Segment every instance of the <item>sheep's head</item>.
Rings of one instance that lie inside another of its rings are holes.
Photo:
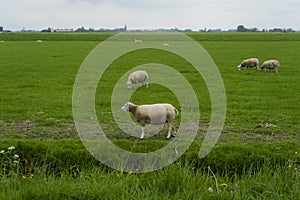
[[[127,87],[130,88],[132,87],[132,81],[128,81],[127,83]]]
[[[243,65],[238,65],[237,68],[239,70],[241,70],[242,66]]]
[[[121,107],[121,111],[122,110],[125,112],[129,112],[129,108],[131,104],[132,106],[132,104],[133,103],[127,102]]]

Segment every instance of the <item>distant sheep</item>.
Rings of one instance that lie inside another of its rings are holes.
[[[42,43],[44,41],[40,40],[36,40],[37,43]]]
[[[164,43],[160,45],[163,47],[167,47],[171,46],[167,43]]]
[[[123,111],[127,112],[131,112],[135,118],[137,123],[141,124],[142,133],[141,134],[140,138],[143,139],[145,134],[145,126],[146,124],[159,125],[163,125],[164,123],[168,123],[169,127],[167,138],[168,140],[171,136],[171,132],[174,137],[176,133],[172,133],[175,132],[175,128],[173,124],[173,119],[177,116],[179,112],[178,111],[173,105],[164,103],[165,104],[160,104],[140,105],[136,105],[130,102],[126,102],[121,108]]]
[[[2,40],[0,40],[0,44],[3,44],[5,42]]]
[[[256,58],[251,58],[243,60],[239,66],[238,65],[237,69],[240,70],[244,68],[247,68],[245,69],[256,67],[258,69],[259,64],[259,60]]]
[[[270,60],[266,61],[261,65],[260,70],[264,69],[266,71],[268,69],[273,70],[273,68],[276,72],[277,73],[278,73],[278,69],[280,65],[280,64],[278,60]]]
[[[138,70],[140,71],[136,71],[130,74],[128,78],[127,85],[128,88],[131,88],[133,84],[143,83],[142,84],[143,86],[145,82],[148,89],[148,83],[149,77],[147,72],[142,70]]]
[[[137,43],[141,43],[143,41],[139,39],[134,39],[134,42]]]

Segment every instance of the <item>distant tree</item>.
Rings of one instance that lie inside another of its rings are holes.
[[[186,29],[184,30],[182,31],[184,32],[193,32],[192,29]]]
[[[296,31],[290,28],[289,28],[285,31],[288,32],[294,32]]]
[[[49,26],[47,29],[44,29],[40,32],[52,32],[52,30]]]
[[[242,25],[238,25],[237,28],[237,32],[245,32],[248,30]]]
[[[253,28],[248,30],[251,32],[258,32],[258,29],[257,28]]]
[[[84,27],[83,25],[81,28],[76,29],[76,32],[87,32],[87,31]]]
[[[258,32],[259,31],[258,28],[247,28],[242,25],[239,25],[237,28],[237,32]]]
[[[270,29],[269,32],[283,32],[284,30],[280,28],[272,28],[274,29]]]

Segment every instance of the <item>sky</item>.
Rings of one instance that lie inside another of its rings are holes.
[[[81,27],[98,29],[103,28],[113,28],[122,27],[126,24],[129,29],[145,29],[168,28],[190,29],[197,30],[206,28],[209,29],[215,29],[220,28],[225,30],[237,28],[238,25],[243,25],[248,28],[268,29],[275,28],[291,28],[295,30],[300,30],[300,0],[205,0],[105,0],[50,0],[46,1],[40,0],[2,0],[0,8],[0,25],[6,30],[11,30],[16,31],[24,29],[29,30],[40,30],[50,27],[54,29],[61,28],[71,28],[75,29]]]

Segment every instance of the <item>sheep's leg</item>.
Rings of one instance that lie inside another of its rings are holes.
[[[148,80],[146,83],[146,87],[148,88]]]
[[[172,123],[168,123],[169,125],[168,134],[166,138],[169,139],[171,137],[171,133],[173,129],[173,127]]]
[[[278,69],[276,67],[275,69],[276,73],[278,73]]]
[[[145,134],[145,126],[141,126],[142,131],[142,135],[141,133],[140,139],[143,139]]]

